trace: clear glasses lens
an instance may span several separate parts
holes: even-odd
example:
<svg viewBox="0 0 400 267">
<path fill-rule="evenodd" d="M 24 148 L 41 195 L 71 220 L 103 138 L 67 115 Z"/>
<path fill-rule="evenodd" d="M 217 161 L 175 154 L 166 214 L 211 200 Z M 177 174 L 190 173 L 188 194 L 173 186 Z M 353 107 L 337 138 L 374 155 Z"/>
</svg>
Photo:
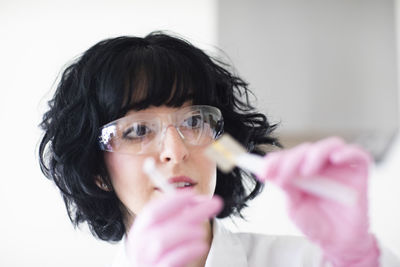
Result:
<svg viewBox="0 0 400 267">
<path fill-rule="evenodd" d="M 155 152 L 159 150 L 165 125 L 161 116 L 156 116 L 153 114 L 145 114 L 136 114 L 116 120 L 104 126 L 100 130 L 99 142 L 101 150 L 116 152 L 134 154 L 143 154 Z M 181 109 L 174 113 L 168 115 L 168 117 L 178 132 L 185 144 L 193 146 L 204 146 L 210 144 L 222 134 L 223 128 L 223 119 L 219 109 L 211 106 L 203 106 L 191 106 Z"/>
</svg>

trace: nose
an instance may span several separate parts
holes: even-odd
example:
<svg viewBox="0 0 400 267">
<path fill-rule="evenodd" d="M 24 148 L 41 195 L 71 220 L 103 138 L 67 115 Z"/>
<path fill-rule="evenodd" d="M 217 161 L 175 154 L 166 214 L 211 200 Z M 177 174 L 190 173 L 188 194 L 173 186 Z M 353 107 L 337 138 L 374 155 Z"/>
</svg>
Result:
<svg viewBox="0 0 400 267">
<path fill-rule="evenodd" d="M 185 161 L 189 156 L 189 151 L 184 143 L 180 134 L 175 127 L 171 125 L 166 128 L 164 136 L 161 146 L 162 146 L 160 154 L 160 161 L 165 163 L 169 162 L 174 163 L 179 163 Z"/>
</svg>

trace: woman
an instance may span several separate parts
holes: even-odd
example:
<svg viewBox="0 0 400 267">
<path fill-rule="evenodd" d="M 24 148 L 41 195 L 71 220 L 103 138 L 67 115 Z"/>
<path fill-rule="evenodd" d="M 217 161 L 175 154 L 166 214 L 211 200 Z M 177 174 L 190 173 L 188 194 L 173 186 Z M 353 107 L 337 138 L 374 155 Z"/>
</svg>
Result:
<svg viewBox="0 0 400 267">
<path fill-rule="evenodd" d="M 57 185 L 63 196 L 71 221 L 76 225 L 86 222 L 95 236 L 106 241 L 117 241 L 124 239 L 125 248 L 116 260 L 115 266 L 317 266 L 324 262 L 339 266 L 379 266 L 380 250 L 373 235 L 368 232 L 366 189 L 368 157 L 363 151 L 336 138 L 327 139 L 314 144 L 305 144 L 290 150 L 271 153 L 265 158 L 265 172 L 258 177 L 237 168 L 227 175 L 218 171 L 215 164 L 204 155 L 204 149 L 224 132 L 229 133 L 252 153 L 265 155 L 261 146 L 280 147 L 279 142 L 271 134 L 277 125 L 270 125 L 266 117 L 256 111 L 249 101 L 247 83 L 227 69 L 227 65 L 213 59 L 183 39 L 156 32 L 143 38 L 122 37 L 105 40 L 93 46 L 64 71 L 53 99 L 49 103 L 50 109 L 44 116 L 41 125 L 45 132 L 40 147 L 40 162 L 43 173 Z M 248 202 L 260 193 L 267 178 L 279 184 L 287 193 L 291 204 L 289 211 L 292 219 L 313 243 L 297 238 L 280 238 L 249 234 L 233 234 L 223 229 L 216 219 L 239 215 Z M 311 177 L 319 174 L 341 181 L 359 192 L 358 206 L 348 207 L 310 195 L 293 186 L 292 182 L 295 177 Z M 148 157 L 154 157 L 157 168 L 178 191 L 169 195 L 154 184 L 143 172 L 143 162 Z"/>
</svg>

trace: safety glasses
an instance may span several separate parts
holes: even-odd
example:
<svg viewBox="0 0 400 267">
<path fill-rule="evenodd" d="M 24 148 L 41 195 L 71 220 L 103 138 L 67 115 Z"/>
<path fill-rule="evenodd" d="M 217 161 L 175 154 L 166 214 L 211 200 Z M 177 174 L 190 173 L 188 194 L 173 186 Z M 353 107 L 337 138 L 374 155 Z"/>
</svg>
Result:
<svg viewBox="0 0 400 267">
<path fill-rule="evenodd" d="M 185 145 L 193 147 L 199 147 L 208 145 L 218 138 L 223 132 L 223 120 L 221 112 L 218 108 L 205 105 L 195 105 L 182 108 L 175 112 L 166 114 L 142 113 L 133 114 L 113 121 L 105 125 L 100 128 L 99 142 L 100 148 L 105 151 L 123 153 L 137 155 L 149 154 L 160 151 L 165 133 L 168 127 L 173 126 L 183 141 Z"/>
</svg>

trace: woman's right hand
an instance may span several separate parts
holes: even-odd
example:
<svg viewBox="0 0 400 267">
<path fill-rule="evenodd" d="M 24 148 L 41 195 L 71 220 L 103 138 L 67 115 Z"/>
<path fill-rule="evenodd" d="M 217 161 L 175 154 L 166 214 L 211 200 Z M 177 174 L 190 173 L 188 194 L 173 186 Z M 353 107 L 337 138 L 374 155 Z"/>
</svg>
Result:
<svg viewBox="0 0 400 267">
<path fill-rule="evenodd" d="M 335 266 L 378 266 L 380 252 L 375 237 L 369 231 L 368 204 L 367 191 L 369 166 L 371 161 L 370 155 L 358 146 L 345 143 L 342 139 L 332 137 L 313 143 L 303 144 L 293 148 L 273 153 L 265 157 L 265 170 L 258 178 L 263 181 L 267 180 L 275 182 L 286 192 L 289 202 L 289 213 L 292 220 L 307 237 L 322 248 L 325 258 Z M 297 186 L 295 182 L 299 180 L 316 179 L 316 177 L 322 177 L 347 187 L 357 194 L 357 198 L 353 204 L 344 204 L 312 194 Z"/>
<path fill-rule="evenodd" d="M 211 198 L 197 195 L 187 192 L 182 193 L 178 192 L 177 193 L 163 196 L 162 198 L 155 200 L 148 204 L 136 218 L 128 234 L 127 241 L 127 255 L 133 266 L 138 267 L 146 266 L 169 267 L 173 267 L 184 266 L 203 255 L 209 249 L 205 239 L 206 233 L 204 225 L 208 219 L 216 215 L 222 208 L 222 201 L 217 197 Z"/>
</svg>

